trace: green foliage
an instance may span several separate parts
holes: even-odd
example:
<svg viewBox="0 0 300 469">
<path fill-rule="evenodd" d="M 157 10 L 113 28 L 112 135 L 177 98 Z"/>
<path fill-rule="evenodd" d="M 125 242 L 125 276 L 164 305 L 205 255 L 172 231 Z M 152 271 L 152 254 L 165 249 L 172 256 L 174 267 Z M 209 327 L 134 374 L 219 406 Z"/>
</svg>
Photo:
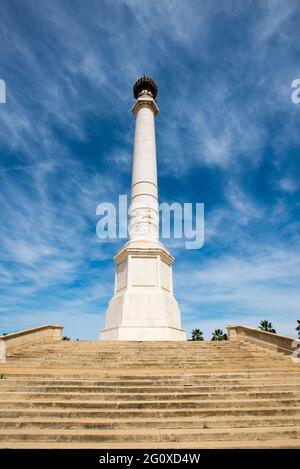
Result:
<svg viewBox="0 0 300 469">
<path fill-rule="evenodd" d="M 276 334 L 276 330 L 273 327 L 272 323 L 266 320 L 262 320 L 260 323 L 259 328 L 260 330 Z"/>
<path fill-rule="evenodd" d="M 300 339 L 300 320 L 297 320 L 298 326 L 297 324 L 296 330 L 298 334 L 298 339 Z"/>
<path fill-rule="evenodd" d="M 70 339 L 71 338 L 67 336 L 63 336 L 62 339 L 62 340 L 69 341 Z"/>
<path fill-rule="evenodd" d="M 192 331 L 191 336 L 191 340 L 194 341 L 202 341 L 204 340 L 203 333 L 200 329 L 195 329 L 193 330 Z"/>
<path fill-rule="evenodd" d="M 228 340 L 227 334 L 222 331 L 224 330 L 219 329 L 215 329 L 215 330 L 212 334 L 212 341 L 217 341 Z"/>
</svg>

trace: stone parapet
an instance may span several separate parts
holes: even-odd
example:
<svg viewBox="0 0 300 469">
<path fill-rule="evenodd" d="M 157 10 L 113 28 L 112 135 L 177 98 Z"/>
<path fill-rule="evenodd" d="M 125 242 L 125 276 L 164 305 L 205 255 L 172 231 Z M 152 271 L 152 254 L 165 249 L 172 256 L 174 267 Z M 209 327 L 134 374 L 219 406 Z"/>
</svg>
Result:
<svg viewBox="0 0 300 469">
<path fill-rule="evenodd" d="M 228 333 L 228 337 L 230 341 L 236 340 L 245 339 L 270 348 L 274 348 L 284 353 L 289 354 L 295 351 L 295 346 L 293 346 L 295 339 L 288 337 L 264 331 L 257 329 L 244 326 L 230 325 L 227 327 Z"/>
<path fill-rule="evenodd" d="M 61 340 L 63 325 L 45 325 L 34 328 L 20 331 L 10 334 L 0 336 L 0 349 L 5 360 L 5 353 L 15 348 L 25 346 L 34 343 L 39 342 L 43 342 L 46 340 Z"/>
</svg>

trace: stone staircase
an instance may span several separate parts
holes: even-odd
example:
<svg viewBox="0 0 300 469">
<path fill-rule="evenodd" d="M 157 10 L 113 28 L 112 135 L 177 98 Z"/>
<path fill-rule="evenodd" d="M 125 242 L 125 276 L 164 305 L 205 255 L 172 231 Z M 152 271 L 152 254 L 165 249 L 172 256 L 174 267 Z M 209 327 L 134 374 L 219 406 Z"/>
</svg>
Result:
<svg viewBox="0 0 300 469">
<path fill-rule="evenodd" d="M 89 341 L 49 341 L 16 349 L 0 367 L 0 448 L 274 448 L 300 448 L 300 366 L 293 363 L 290 356 L 245 340 L 222 342 L 111 342 Z"/>
</svg>

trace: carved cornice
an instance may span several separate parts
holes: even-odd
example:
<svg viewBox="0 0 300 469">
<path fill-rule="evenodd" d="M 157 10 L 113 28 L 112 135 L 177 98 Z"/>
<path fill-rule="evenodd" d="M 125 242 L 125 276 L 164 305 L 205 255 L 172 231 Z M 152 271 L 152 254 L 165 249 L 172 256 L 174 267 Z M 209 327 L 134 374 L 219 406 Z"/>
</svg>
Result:
<svg viewBox="0 0 300 469">
<path fill-rule="evenodd" d="M 139 110 L 143 107 L 147 107 L 151 109 L 154 112 L 155 118 L 159 112 L 159 108 L 156 102 L 152 97 L 151 95 L 146 92 L 145 91 L 142 95 L 137 98 L 132 108 L 132 113 L 136 116 Z"/>
<path fill-rule="evenodd" d="M 130 247 L 125 245 L 118 253 L 114 258 L 117 265 L 122 262 L 130 255 L 140 257 L 153 257 L 159 255 L 167 264 L 171 266 L 174 262 L 174 258 L 162 247 L 149 248 L 141 247 L 142 248 L 134 247 Z"/>
</svg>

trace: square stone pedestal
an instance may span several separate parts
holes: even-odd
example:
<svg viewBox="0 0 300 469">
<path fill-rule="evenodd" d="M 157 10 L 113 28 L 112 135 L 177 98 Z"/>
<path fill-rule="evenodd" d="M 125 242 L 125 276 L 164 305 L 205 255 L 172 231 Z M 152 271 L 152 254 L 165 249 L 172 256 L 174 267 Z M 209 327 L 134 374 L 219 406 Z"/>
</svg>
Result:
<svg viewBox="0 0 300 469">
<path fill-rule="evenodd" d="M 186 332 L 181 328 L 179 307 L 173 295 L 172 268 L 173 258 L 160 242 L 152 241 L 133 242 L 129 241 L 115 257 L 116 270 L 115 275 L 115 286 L 114 295 L 110 302 L 105 318 L 105 327 L 100 332 L 100 340 L 146 340 L 153 341 L 160 340 L 164 341 L 181 340 L 186 340 Z"/>
</svg>

